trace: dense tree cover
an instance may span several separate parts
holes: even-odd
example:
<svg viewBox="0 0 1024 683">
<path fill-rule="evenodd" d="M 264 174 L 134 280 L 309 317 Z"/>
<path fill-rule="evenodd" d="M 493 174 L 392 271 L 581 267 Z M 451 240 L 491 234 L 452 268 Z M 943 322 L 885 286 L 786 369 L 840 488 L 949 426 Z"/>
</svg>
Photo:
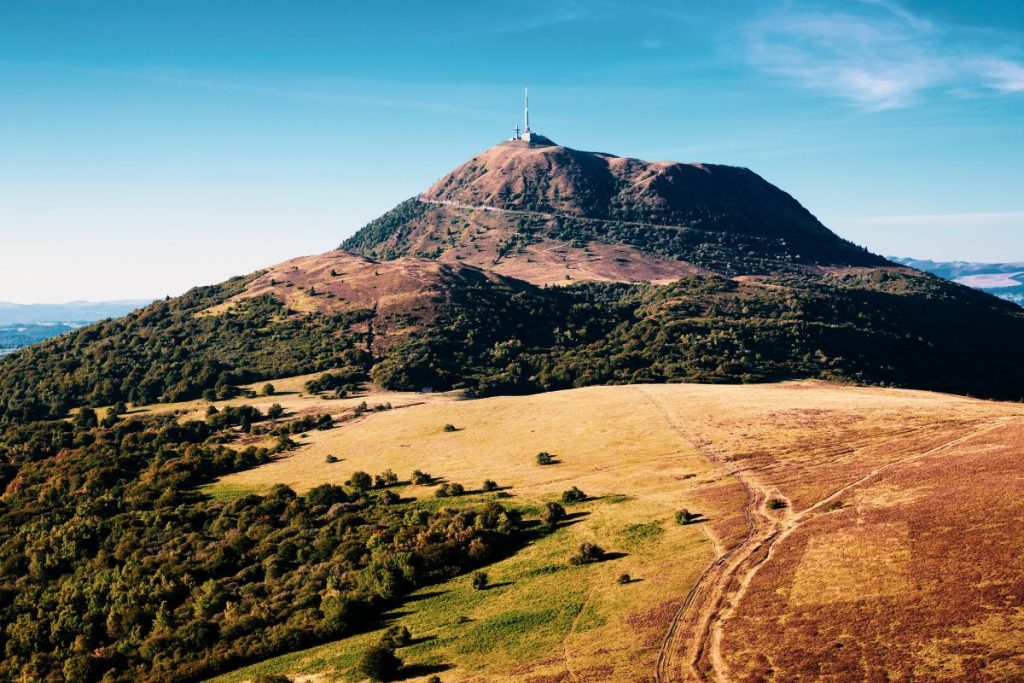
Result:
<svg viewBox="0 0 1024 683">
<path fill-rule="evenodd" d="M 1019 341 L 1024 337 L 1024 312 L 1011 304 L 934 277 L 890 271 L 838 275 L 788 274 L 745 283 L 714 276 L 685 278 L 667 286 L 587 283 L 563 288 L 512 288 L 484 282 L 465 286 L 456 305 L 427 330 L 394 344 L 372 370 L 372 378 L 383 387 L 412 390 L 424 386 L 467 389 L 473 395 L 520 393 L 613 383 L 648 382 L 747 382 L 813 378 L 928 389 L 1015 400 L 1024 396 L 1024 372 Z"/>
<path fill-rule="evenodd" d="M 195 489 L 218 474 L 266 461 L 271 454 L 265 449 L 237 450 L 210 442 L 211 426 L 198 420 L 179 424 L 169 416 L 142 420 L 123 418 L 108 428 L 97 427 L 94 420 L 41 422 L 9 427 L 0 436 L 0 646 L 0 680 L 189 681 L 224 668 L 300 647 L 369 626 L 383 608 L 413 587 L 476 567 L 509 550 L 517 537 L 518 515 L 493 502 L 476 508 L 429 510 L 372 494 L 325 484 L 301 496 L 281 485 L 266 495 L 249 495 L 230 501 L 211 500 Z"/>
<path fill-rule="evenodd" d="M 106 320 L 19 351 L 0 360 L 0 422 L 11 419 L 36 419 L 62 416 L 67 409 L 81 405 L 105 405 L 120 401 L 142 404 L 163 400 L 180 400 L 198 397 L 207 389 L 223 395 L 230 392 L 232 385 L 344 366 L 365 367 L 369 358 L 355 346 L 361 337 L 350 331 L 351 324 L 365 318 L 369 312 L 314 316 L 294 316 L 279 301 L 269 296 L 247 299 L 217 316 L 202 313 L 241 291 L 248 279 L 236 278 L 220 285 L 196 288 L 181 297 L 153 304 L 117 320 Z"/>
</svg>

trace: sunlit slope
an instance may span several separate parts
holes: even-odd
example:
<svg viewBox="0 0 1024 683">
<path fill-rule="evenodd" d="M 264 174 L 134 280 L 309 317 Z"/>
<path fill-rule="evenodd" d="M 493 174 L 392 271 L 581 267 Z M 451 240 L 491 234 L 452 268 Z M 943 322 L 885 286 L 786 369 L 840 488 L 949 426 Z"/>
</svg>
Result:
<svg viewBox="0 0 1024 683">
<path fill-rule="evenodd" d="M 284 482 L 302 491 L 323 482 L 343 483 L 353 472 L 392 469 L 404 480 L 416 468 L 477 492 L 485 479 L 494 479 L 512 495 L 510 502 L 534 508 L 576 484 L 592 498 L 569 508 L 574 522 L 488 570 L 495 588 L 475 592 L 465 577 L 428 590 L 395 612 L 394 622 L 409 626 L 418 641 L 399 651 L 417 681 L 439 673 L 444 681 L 497 681 L 746 680 L 826 675 L 835 680 L 860 680 L 879 671 L 863 663 L 888 647 L 898 654 L 881 667 L 934 679 L 961 680 L 964 671 L 1015 671 L 1022 647 L 1017 626 L 1021 565 L 1016 475 L 1009 474 L 1024 418 L 1024 407 L 931 393 L 843 387 L 818 382 L 747 386 L 652 385 L 591 388 L 533 396 L 457 401 L 436 396 L 428 403 L 368 415 L 329 432 L 314 432 L 292 456 L 227 478 L 213 487 L 229 494 Z M 353 668 L 359 653 L 380 634 L 373 632 L 264 663 L 219 679 L 242 682 L 258 671 L 318 675 L 320 681 L 359 680 Z M 614 554 L 612 560 L 571 568 L 567 559 L 582 541 L 595 541 Z M 704 523 L 679 526 L 673 516 L 681 507 L 706 515 Z M 401 495 L 433 498 L 433 487 L 406 486 Z M 549 451 L 559 463 L 542 467 L 535 462 L 538 451 Z M 905 613 L 915 629 L 893 629 L 893 616 Z M 952 645 L 963 632 L 970 635 L 970 653 Z M 621 586 L 615 581 L 622 572 L 641 580 Z M 992 562 L 976 562 L 974 548 L 982 548 Z"/>
</svg>

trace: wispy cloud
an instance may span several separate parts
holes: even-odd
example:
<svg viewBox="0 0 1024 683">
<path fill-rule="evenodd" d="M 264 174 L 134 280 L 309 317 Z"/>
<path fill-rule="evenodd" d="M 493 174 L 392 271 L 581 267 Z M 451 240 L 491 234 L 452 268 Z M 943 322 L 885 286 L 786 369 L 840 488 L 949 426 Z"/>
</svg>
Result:
<svg viewBox="0 0 1024 683">
<path fill-rule="evenodd" d="M 1002 226 L 1008 223 L 1024 223 L 1024 211 L 1007 211 L 1003 212 L 982 212 L 948 213 L 894 215 L 866 217 L 850 219 L 844 222 L 852 224 L 893 226 L 970 226 L 974 227 L 995 226 Z"/>
<path fill-rule="evenodd" d="M 811 7 L 795 4 L 753 22 L 747 27 L 747 53 L 750 63 L 758 69 L 789 79 L 799 86 L 849 101 L 860 108 L 873 111 L 905 107 L 921 101 L 926 93 L 937 91 L 966 94 L 989 93 L 1014 93 L 1024 91 L 1024 62 L 1015 60 L 1013 41 L 1007 40 L 1004 48 L 990 40 L 983 46 L 972 33 L 955 26 L 939 25 L 889 0 L 861 0 L 843 5 L 843 10 L 823 11 L 820 4 Z"/>
</svg>

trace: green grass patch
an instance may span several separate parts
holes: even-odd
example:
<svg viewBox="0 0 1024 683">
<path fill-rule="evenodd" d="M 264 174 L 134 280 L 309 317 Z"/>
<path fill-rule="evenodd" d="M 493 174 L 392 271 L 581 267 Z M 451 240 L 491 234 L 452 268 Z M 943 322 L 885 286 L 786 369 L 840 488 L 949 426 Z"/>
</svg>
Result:
<svg viewBox="0 0 1024 683">
<path fill-rule="evenodd" d="M 651 522 L 642 524 L 632 524 L 628 525 L 619 531 L 617 535 L 621 545 L 625 550 L 634 549 L 658 542 L 665 532 L 660 522 Z"/>
</svg>

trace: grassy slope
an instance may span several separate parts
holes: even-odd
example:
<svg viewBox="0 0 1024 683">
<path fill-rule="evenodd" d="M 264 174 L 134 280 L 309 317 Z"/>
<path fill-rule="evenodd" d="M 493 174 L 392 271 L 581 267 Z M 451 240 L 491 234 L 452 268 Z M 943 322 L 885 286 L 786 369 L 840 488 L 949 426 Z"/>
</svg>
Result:
<svg viewBox="0 0 1024 683">
<path fill-rule="evenodd" d="M 488 570 L 496 587 L 474 592 L 465 577 L 424 591 L 392 616 L 421 640 L 399 653 L 424 676 L 439 671 L 445 681 L 649 680 L 665 629 L 685 593 L 716 552 L 733 545 L 744 534 L 743 491 L 726 471 L 708 457 L 712 450 L 732 467 L 754 468 L 766 487 L 792 502 L 794 513 L 880 466 L 930 449 L 994 420 L 1019 418 L 1021 407 L 920 392 L 846 388 L 816 383 L 751 386 L 676 385 L 599 387 L 533 396 L 461 402 L 435 395 L 433 402 L 369 416 L 332 431 L 312 434 L 304 447 L 286 459 L 223 479 L 213 491 L 235 492 L 285 482 L 301 490 L 326 481 L 342 482 L 356 469 L 376 472 L 391 467 L 403 478 L 416 467 L 475 490 L 486 477 L 508 487 L 514 503 L 534 507 L 576 484 L 595 499 L 569 509 L 586 515 Z M 371 633 L 268 661 L 216 680 L 243 681 L 259 670 L 315 675 L 323 681 L 358 681 L 351 668 L 361 649 L 378 636 Z M 744 673 L 757 672 L 759 664 L 742 645 L 768 609 L 786 624 L 787 602 L 778 603 L 777 590 L 788 590 L 794 572 L 764 570 L 751 585 L 751 617 L 740 609 L 734 617 L 735 636 L 727 628 L 723 648 L 727 660 Z M 945 623 L 925 616 L 923 628 L 906 647 L 908 666 L 951 633 Z M 584 539 L 625 555 L 601 564 L 570 569 L 565 560 Z M 899 580 L 899 566 L 890 562 L 868 576 L 852 572 L 844 589 L 856 597 L 859 584 Z M 1006 627 L 988 638 L 984 627 L 973 623 L 977 610 L 964 609 L 966 622 L 954 626 L 971 630 L 982 652 L 1006 640 Z M 955 551 L 961 534 L 954 519 L 925 550 L 935 555 Z M 878 622 L 837 627 L 870 640 L 883 635 L 872 630 L 897 603 L 877 606 Z M 673 524 L 672 513 L 683 506 L 707 514 L 708 523 L 684 527 Z M 822 542 L 812 562 L 844 561 L 836 543 Z M 781 543 L 779 553 L 791 568 L 800 563 L 799 548 Z M 534 464 L 539 450 L 551 451 L 561 462 L 548 468 Z M 871 496 L 873 507 L 898 505 L 900 495 Z M 406 486 L 402 495 L 431 496 L 431 489 Z M 623 571 L 641 580 L 624 587 L 614 581 Z M 896 534 L 890 550 L 898 556 L 908 549 Z M 815 584 L 805 569 L 802 592 Z M 325 454 L 334 453 L 343 461 L 328 465 Z M 461 431 L 444 433 L 445 423 L 454 423 Z M 816 533 L 809 525 L 793 535 Z M 924 486 L 929 495 L 942 496 L 941 491 Z M 787 640 L 775 644 L 784 653 Z"/>
</svg>

